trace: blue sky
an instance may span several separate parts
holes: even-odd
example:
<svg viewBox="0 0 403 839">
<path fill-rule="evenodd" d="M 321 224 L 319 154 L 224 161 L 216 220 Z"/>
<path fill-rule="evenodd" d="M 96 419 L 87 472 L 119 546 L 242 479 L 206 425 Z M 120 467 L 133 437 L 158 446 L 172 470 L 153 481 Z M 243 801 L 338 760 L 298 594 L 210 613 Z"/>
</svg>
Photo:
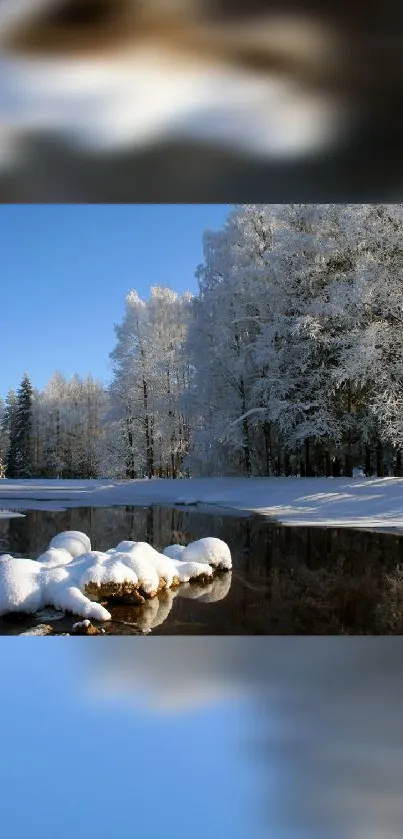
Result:
<svg viewBox="0 0 403 839">
<path fill-rule="evenodd" d="M 239 701 L 202 707 L 170 715 L 150 713 L 137 707 L 89 698 L 85 690 L 86 655 L 84 645 L 98 639 L 15 639 L 2 637 L 0 641 L 2 688 L 0 695 L 0 737 L 2 757 L 0 770 L 1 808 L 1 835 L 10 839 L 132 839 L 225 839 L 260 839 L 268 834 L 257 827 L 259 807 L 264 807 L 265 795 L 261 769 L 248 749 L 253 713 Z"/>
<path fill-rule="evenodd" d="M 68 376 L 76 372 L 107 380 L 111 371 L 108 355 L 114 347 L 115 336 L 113 326 L 123 318 L 125 294 L 134 287 L 145 298 L 151 285 L 166 285 L 180 292 L 187 290 L 196 292 L 195 268 L 202 259 L 202 236 L 205 229 L 219 229 L 230 210 L 230 205 L 3 205 L 0 209 L 1 294 L 2 308 L 1 329 L 4 362 L 0 365 L 0 395 L 4 396 L 11 387 L 17 388 L 25 371 L 29 374 L 35 387 L 42 389 L 56 368 Z"/>
</svg>

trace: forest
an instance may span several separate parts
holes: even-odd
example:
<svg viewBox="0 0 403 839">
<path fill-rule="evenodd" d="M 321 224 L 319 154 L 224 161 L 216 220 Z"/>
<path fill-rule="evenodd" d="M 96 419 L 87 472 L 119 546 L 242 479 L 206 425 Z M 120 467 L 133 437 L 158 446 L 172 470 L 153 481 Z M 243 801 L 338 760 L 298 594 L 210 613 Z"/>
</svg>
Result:
<svg viewBox="0 0 403 839">
<path fill-rule="evenodd" d="M 115 326 L 116 342 L 110 356 L 114 371 L 108 384 L 78 375 L 68 378 L 56 371 L 42 392 L 34 388 L 28 374 L 0 403 L 0 476 L 12 478 L 138 478 L 231 475 L 351 476 L 355 468 L 376 476 L 402 475 L 403 421 L 403 205 L 235 205 L 220 230 L 203 234 L 203 262 L 195 269 L 199 292 L 180 294 L 167 287 L 153 286 L 146 301 L 133 290 L 127 295 L 123 320 Z"/>
</svg>

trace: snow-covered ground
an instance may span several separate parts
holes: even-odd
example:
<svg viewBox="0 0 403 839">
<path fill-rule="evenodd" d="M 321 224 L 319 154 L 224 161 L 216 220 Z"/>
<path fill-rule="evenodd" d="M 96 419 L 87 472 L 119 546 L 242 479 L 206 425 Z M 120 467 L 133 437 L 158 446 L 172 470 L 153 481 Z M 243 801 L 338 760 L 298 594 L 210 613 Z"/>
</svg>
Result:
<svg viewBox="0 0 403 839">
<path fill-rule="evenodd" d="M 302 525 L 382 529 L 403 528 L 403 478 L 338 478 L 215 478 L 171 480 L 166 479 L 123 481 L 97 480 L 0 480 L 0 506 L 12 510 L 59 510 L 71 507 L 104 507 L 124 505 L 167 505 L 190 506 L 193 512 L 218 511 L 248 511 L 271 517 L 286 525 Z"/>
</svg>

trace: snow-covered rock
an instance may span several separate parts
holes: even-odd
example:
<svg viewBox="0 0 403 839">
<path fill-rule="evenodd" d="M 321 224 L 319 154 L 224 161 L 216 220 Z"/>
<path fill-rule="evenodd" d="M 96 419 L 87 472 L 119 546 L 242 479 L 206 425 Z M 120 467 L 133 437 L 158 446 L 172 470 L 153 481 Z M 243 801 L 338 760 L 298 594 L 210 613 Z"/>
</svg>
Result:
<svg viewBox="0 0 403 839">
<path fill-rule="evenodd" d="M 112 619 L 110 613 L 98 601 L 101 597 L 134 596 L 141 602 L 146 598 L 152 598 L 162 589 L 168 590 L 181 584 L 213 577 L 214 568 L 231 568 L 231 558 L 228 546 L 219 539 L 211 538 L 202 539 L 187 546 L 168 546 L 162 554 L 145 542 L 121 541 L 118 546 L 105 552 L 91 550 L 90 540 L 85 534 L 75 531 L 69 531 L 57 535 L 51 542 L 49 549 L 40 555 L 38 560 L 15 558 L 8 554 L 0 557 L 0 615 L 10 612 L 35 613 L 49 606 L 61 611 L 68 611 L 87 619 L 103 621 Z"/>
<path fill-rule="evenodd" d="M 85 621 L 79 622 L 74 623 L 72 628 L 73 632 L 75 630 L 88 628 L 90 625 L 90 620 L 86 619 Z"/>
<path fill-rule="evenodd" d="M 154 566 L 149 560 L 144 551 L 133 548 L 133 549 L 112 554 L 112 561 L 117 560 L 121 562 L 126 568 L 136 575 L 139 586 L 146 594 L 151 595 L 156 593 L 160 586 L 160 582 L 158 574 Z"/>
<path fill-rule="evenodd" d="M 231 554 L 228 545 L 223 541 L 215 537 L 205 537 L 189 544 L 182 553 L 180 559 L 184 562 L 206 563 L 215 568 L 229 570 L 232 568 L 232 563 Z"/>
<path fill-rule="evenodd" d="M 172 560 L 175 565 L 179 582 L 186 583 L 193 579 L 200 577 L 213 577 L 213 568 L 206 563 L 189 561 L 183 562 L 180 560 Z"/>
<path fill-rule="evenodd" d="M 86 619 L 85 621 L 74 623 L 71 632 L 75 635 L 96 635 L 100 634 L 100 630 L 99 630 L 91 624 L 90 620 Z"/>
</svg>

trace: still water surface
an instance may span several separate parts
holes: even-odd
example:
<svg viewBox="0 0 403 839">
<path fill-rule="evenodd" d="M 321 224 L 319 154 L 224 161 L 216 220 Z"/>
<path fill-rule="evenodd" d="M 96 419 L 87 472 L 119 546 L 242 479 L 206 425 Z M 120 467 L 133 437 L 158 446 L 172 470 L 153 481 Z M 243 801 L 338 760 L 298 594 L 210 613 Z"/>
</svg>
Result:
<svg viewBox="0 0 403 839">
<path fill-rule="evenodd" d="M 64 530 L 82 530 L 90 536 L 93 550 L 106 550 L 124 539 L 148 542 L 159 550 L 174 542 L 186 543 L 206 535 L 219 537 L 229 544 L 233 559 L 233 572 L 219 575 L 213 582 L 203 586 L 196 584 L 182 586 L 175 592 L 168 591 L 141 607 L 108 603 L 113 620 L 104 626 L 107 634 L 136 634 L 147 631 L 157 634 L 253 634 L 402 634 L 403 628 L 403 560 L 403 536 L 350 530 L 300 527 L 287 528 L 256 516 L 251 517 L 207 514 L 168 508 L 113 507 L 109 508 L 76 508 L 61 512 L 27 511 L 25 517 L 0 520 L 0 552 L 34 558 L 44 551 L 55 534 Z M 44 618 L 7 616 L 0 620 L 0 634 L 15 634 L 38 622 L 43 622 Z M 75 619 L 68 617 L 53 623 L 57 632 L 68 632 Z M 52 623 L 51 612 L 45 622 Z"/>
</svg>

